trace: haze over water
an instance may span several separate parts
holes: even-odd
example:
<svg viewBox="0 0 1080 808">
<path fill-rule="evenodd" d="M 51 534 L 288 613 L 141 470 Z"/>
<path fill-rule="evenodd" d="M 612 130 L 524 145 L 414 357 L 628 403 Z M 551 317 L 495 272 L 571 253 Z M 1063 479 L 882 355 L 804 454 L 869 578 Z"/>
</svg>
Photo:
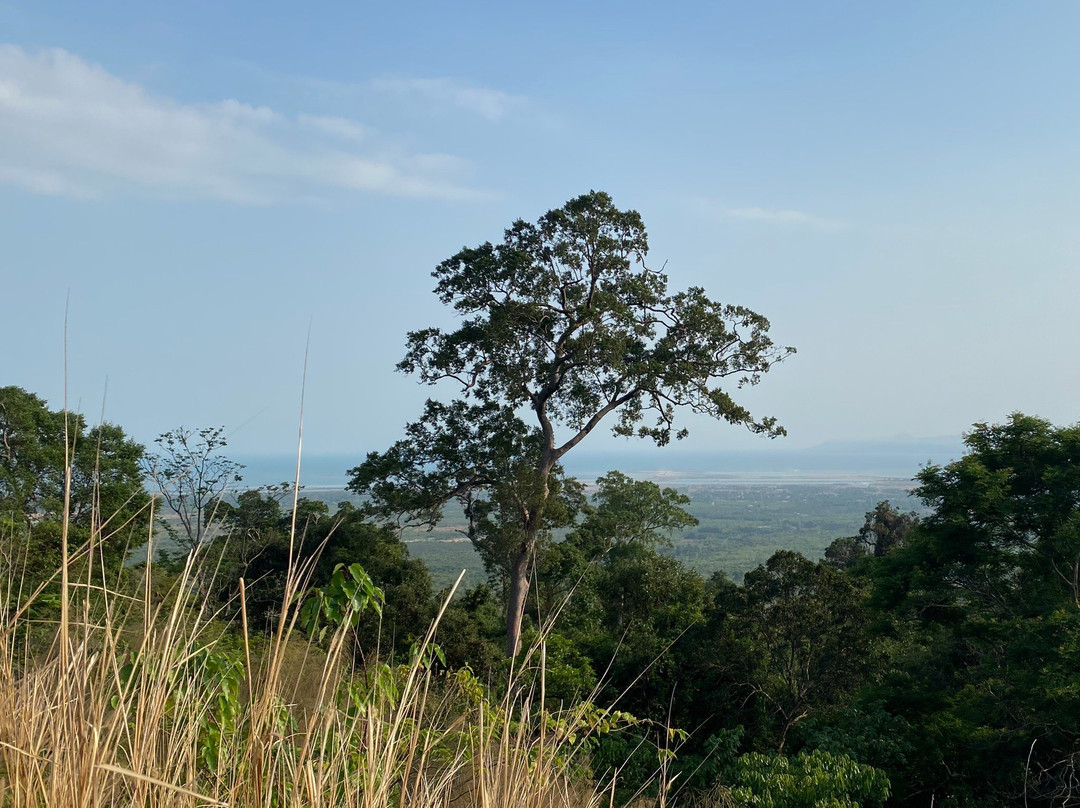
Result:
<svg viewBox="0 0 1080 808">
<path fill-rule="evenodd" d="M 825 483 L 859 482 L 883 478 L 909 480 L 927 463 L 944 463 L 961 456 L 963 448 L 959 437 L 871 442 L 829 443 L 807 449 L 786 449 L 771 446 L 762 451 L 703 451 L 676 447 L 660 449 L 645 447 L 624 452 L 592 452 L 581 450 L 567 455 L 566 471 L 584 480 L 591 480 L 613 469 L 668 485 L 725 485 Z M 302 457 L 301 484 L 313 488 L 342 488 L 348 481 L 348 470 L 363 460 L 363 454 L 321 453 Z M 238 455 L 237 460 L 247 466 L 243 473 L 245 485 L 258 486 L 292 479 L 295 472 L 295 455 Z"/>
</svg>

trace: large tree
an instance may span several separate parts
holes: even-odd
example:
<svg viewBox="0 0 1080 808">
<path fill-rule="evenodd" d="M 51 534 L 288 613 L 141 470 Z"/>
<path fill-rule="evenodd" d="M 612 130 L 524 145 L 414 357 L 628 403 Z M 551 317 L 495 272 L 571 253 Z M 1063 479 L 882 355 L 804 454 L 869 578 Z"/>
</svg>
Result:
<svg viewBox="0 0 1080 808">
<path fill-rule="evenodd" d="M 17 386 L 0 387 L 0 557 L 5 557 L 33 584 L 53 574 L 60 564 L 67 477 L 70 469 L 70 485 L 66 508 L 69 523 L 68 542 L 72 549 L 95 537 L 96 557 L 104 558 L 110 571 L 119 570 L 126 545 L 145 538 L 148 496 L 144 492 L 139 463 L 145 448 L 125 435 L 121 427 L 103 422 L 89 428 L 83 414 L 50 410 L 45 400 Z"/>
<path fill-rule="evenodd" d="M 767 370 L 795 349 L 776 347 L 768 337 L 769 321 L 747 308 L 714 302 L 698 287 L 669 294 L 666 274 L 646 267 L 647 235 L 639 213 L 617 210 L 608 194 L 594 191 L 572 200 L 533 223 L 518 220 L 505 232 L 502 242 L 463 249 L 435 268 L 436 294 L 463 319 L 455 330 L 426 329 L 409 333 L 406 355 L 397 368 L 433 385 L 451 380 L 460 384 L 461 398 L 448 405 L 430 401 L 421 419 L 407 427 L 407 437 L 382 454 L 373 453 L 351 472 L 350 489 L 372 494 L 375 510 L 414 522 L 434 523 L 447 500 L 460 499 L 470 515 L 481 502 L 497 510 L 500 523 L 514 535 L 501 537 L 509 573 L 507 597 L 507 654 L 517 653 L 530 571 L 539 539 L 569 511 L 555 494 L 560 460 L 608 418 L 616 435 L 649 438 L 661 446 L 687 433 L 674 427 L 676 409 L 685 408 L 773 437 L 785 433 L 772 417 L 757 419 L 732 397 L 731 389 L 756 384 Z"/>
</svg>

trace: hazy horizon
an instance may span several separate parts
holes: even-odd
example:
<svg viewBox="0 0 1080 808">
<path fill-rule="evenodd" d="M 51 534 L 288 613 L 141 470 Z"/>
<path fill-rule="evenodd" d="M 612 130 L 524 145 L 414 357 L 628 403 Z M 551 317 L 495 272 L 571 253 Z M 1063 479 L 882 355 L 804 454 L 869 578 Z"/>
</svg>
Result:
<svg viewBox="0 0 1080 808">
<path fill-rule="evenodd" d="M 616 452 L 591 451 L 583 448 L 566 455 L 565 467 L 570 474 L 590 481 L 611 469 L 683 486 L 696 480 L 713 482 L 747 484 L 784 479 L 787 483 L 886 478 L 908 480 L 927 462 L 942 464 L 958 458 L 964 452 L 961 438 L 906 439 L 908 440 L 831 443 L 800 450 L 756 451 L 728 451 L 687 447 L 639 448 Z M 331 452 L 305 452 L 302 460 L 301 483 L 310 487 L 343 487 L 346 482 L 348 469 L 362 461 L 363 453 Z M 296 454 L 273 453 L 261 454 L 249 453 L 230 455 L 245 465 L 243 486 L 256 486 L 294 479 Z"/>
</svg>

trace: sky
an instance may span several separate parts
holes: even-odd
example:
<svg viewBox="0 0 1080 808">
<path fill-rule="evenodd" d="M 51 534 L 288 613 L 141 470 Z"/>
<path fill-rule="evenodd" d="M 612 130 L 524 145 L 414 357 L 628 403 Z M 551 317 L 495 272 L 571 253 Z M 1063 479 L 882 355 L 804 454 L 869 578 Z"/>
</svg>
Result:
<svg viewBox="0 0 1080 808">
<path fill-rule="evenodd" d="M 672 290 L 700 284 L 716 300 L 748 306 L 771 319 L 773 339 L 799 352 L 738 397 L 757 415 L 776 415 L 790 435 L 772 443 L 729 426 L 688 417 L 693 448 L 712 452 L 803 448 L 827 442 L 953 435 L 1020 410 L 1063 424 L 1076 422 L 1080 388 L 1080 47 L 1080 4 L 1073 2 L 560 2 L 541 3 L 171 2 L 0 2 L 0 385 L 15 384 L 63 405 L 104 416 L 144 443 L 177 426 L 224 425 L 235 452 L 276 454 L 295 448 L 303 388 L 305 450 L 361 456 L 390 444 L 432 391 L 394 370 L 409 330 L 455 322 L 432 293 L 431 269 L 461 248 L 496 239 L 517 217 L 532 220 L 591 188 L 611 192 L 617 206 L 639 210 L 649 231 L 651 266 L 665 265 Z M 590 448 L 633 451 L 636 445 L 595 434 Z"/>
</svg>

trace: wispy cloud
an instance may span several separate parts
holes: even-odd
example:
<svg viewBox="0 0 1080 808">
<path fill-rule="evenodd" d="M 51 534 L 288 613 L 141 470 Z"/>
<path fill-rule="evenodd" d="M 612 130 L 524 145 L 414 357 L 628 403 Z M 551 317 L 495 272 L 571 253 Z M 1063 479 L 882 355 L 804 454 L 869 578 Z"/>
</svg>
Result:
<svg viewBox="0 0 1080 808">
<path fill-rule="evenodd" d="M 371 81 L 370 85 L 375 89 L 401 98 L 417 100 L 429 106 L 451 108 L 465 111 L 495 122 L 502 120 L 511 110 L 524 104 L 524 97 L 492 89 L 479 87 L 449 78 L 379 78 Z"/>
<path fill-rule="evenodd" d="M 132 187 L 179 195 L 263 204 L 288 200 L 318 198 L 334 191 L 358 191 L 423 198 L 470 199 L 485 195 L 459 182 L 465 161 L 448 155 L 409 153 L 379 137 L 374 129 L 351 119 L 327 116 L 291 115 L 229 99 L 211 104 L 187 104 L 154 94 L 62 49 L 31 53 L 12 45 L 0 45 L 0 183 L 16 184 L 36 193 L 81 196 L 96 196 Z"/>
<path fill-rule="evenodd" d="M 845 228 L 848 224 L 845 220 L 825 217 L 804 212 L 799 210 L 755 207 L 733 207 L 719 206 L 709 201 L 699 200 L 699 206 L 707 216 L 718 218 L 759 223 L 765 225 L 799 227 L 821 230 L 837 230 Z"/>
<path fill-rule="evenodd" d="M 297 122 L 303 126 L 314 128 L 324 133 L 344 140 L 361 141 L 369 140 L 375 132 L 369 127 L 347 118 L 335 116 L 315 115 L 300 114 L 297 118 Z"/>
<path fill-rule="evenodd" d="M 740 206 L 721 204 L 707 197 L 688 197 L 683 201 L 692 207 L 696 207 L 699 215 L 712 219 L 726 219 L 769 227 L 801 228 L 811 230 L 841 230 L 847 228 L 850 223 L 844 219 L 821 216 L 787 207 L 761 207 L 748 205 Z"/>
</svg>

